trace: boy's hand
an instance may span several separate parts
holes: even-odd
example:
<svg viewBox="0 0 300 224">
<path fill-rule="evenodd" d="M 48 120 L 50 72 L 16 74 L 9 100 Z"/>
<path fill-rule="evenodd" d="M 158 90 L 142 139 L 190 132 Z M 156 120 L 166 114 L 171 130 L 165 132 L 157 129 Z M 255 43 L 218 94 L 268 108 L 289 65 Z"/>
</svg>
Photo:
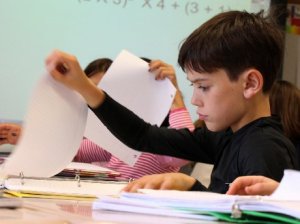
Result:
<svg viewBox="0 0 300 224">
<path fill-rule="evenodd" d="M 72 89 L 76 91 L 84 97 L 88 105 L 93 108 L 99 106 L 103 101 L 105 96 L 102 90 L 98 89 L 96 85 L 86 76 L 81 68 L 79 63 L 76 57 L 61 51 L 55 50 L 48 56 L 45 62 L 46 68 L 49 73 L 55 80 Z"/>
<path fill-rule="evenodd" d="M 157 174 L 144 176 L 141 178 L 133 181 L 128 184 L 123 190 L 123 191 L 130 192 L 136 192 L 138 188 L 139 189 L 150 189 L 171 190 L 180 190 L 185 191 L 190 190 L 196 181 L 194 178 L 182 173 L 165 173 L 163 174 Z"/>
<path fill-rule="evenodd" d="M 243 176 L 235 179 L 230 185 L 229 189 L 226 194 L 233 195 L 237 195 L 235 194 L 242 195 L 269 195 L 273 193 L 277 187 L 278 187 L 279 183 L 269 178 L 262 176 Z"/>
<path fill-rule="evenodd" d="M 54 79 L 69 87 L 70 88 L 80 92 L 80 91 L 88 81 L 88 79 L 81 68 L 78 61 L 76 57 L 74 56 L 58 50 L 55 50 L 48 56 L 45 62 L 47 70 L 52 76 Z"/>
</svg>

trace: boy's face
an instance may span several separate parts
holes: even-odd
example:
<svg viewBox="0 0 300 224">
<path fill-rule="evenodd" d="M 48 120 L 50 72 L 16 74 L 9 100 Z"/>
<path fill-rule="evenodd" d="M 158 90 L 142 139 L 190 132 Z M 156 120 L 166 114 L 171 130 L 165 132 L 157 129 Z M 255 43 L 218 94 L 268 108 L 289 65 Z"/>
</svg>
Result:
<svg viewBox="0 0 300 224">
<path fill-rule="evenodd" d="M 243 75 L 236 81 L 230 81 L 224 69 L 220 69 L 212 73 L 200 73 L 193 71 L 187 71 L 187 78 L 192 84 L 194 89 L 193 91 L 192 104 L 197 106 L 197 113 L 200 120 L 204 120 L 208 129 L 212 131 L 220 131 L 231 127 L 234 132 L 244 125 L 243 119 L 246 111 L 245 99 L 243 93 L 244 88 Z"/>
</svg>

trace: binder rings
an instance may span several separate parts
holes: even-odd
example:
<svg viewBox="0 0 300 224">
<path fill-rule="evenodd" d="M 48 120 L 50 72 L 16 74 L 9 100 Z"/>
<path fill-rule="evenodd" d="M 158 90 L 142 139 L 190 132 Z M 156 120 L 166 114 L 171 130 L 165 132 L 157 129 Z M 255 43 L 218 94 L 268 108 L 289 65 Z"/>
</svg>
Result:
<svg viewBox="0 0 300 224">
<path fill-rule="evenodd" d="M 24 197 L 50 198 L 71 199 L 94 199 L 106 195 L 115 195 L 119 193 L 129 180 L 123 180 L 121 181 L 116 179 L 120 174 L 110 169 L 86 163 L 71 162 L 65 169 L 68 173 L 69 177 L 62 177 L 58 176 L 49 178 L 25 177 L 21 172 L 19 176 L 11 176 L 5 179 L 3 185 L 5 189 L 4 192 L 6 196 Z"/>
<path fill-rule="evenodd" d="M 19 176 L 21 177 L 13 177 L 7 178 L 4 182 L 4 196 L 24 197 L 47 198 L 72 199 L 93 199 L 106 195 L 118 195 L 128 182 L 122 181 L 103 181 L 81 180 L 79 175 L 74 178 L 34 178 Z"/>
</svg>

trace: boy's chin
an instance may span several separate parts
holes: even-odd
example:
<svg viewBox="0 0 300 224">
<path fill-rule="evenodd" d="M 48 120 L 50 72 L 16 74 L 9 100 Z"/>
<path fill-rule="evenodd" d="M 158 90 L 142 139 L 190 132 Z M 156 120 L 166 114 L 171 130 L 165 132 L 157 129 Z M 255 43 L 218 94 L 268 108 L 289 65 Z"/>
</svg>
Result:
<svg viewBox="0 0 300 224">
<path fill-rule="evenodd" d="M 226 130 L 228 127 L 223 127 L 222 125 L 222 127 L 219 125 L 206 122 L 205 122 L 207 129 L 212 132 L 218 132 Z"/>
</svg>

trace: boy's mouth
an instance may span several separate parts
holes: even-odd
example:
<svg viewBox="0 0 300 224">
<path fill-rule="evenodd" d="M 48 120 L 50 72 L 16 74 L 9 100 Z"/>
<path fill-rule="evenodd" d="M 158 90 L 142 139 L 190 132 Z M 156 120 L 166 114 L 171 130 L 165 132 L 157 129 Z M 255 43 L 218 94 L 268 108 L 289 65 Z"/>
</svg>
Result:
<svg viewBox="0 0 300 224">
<path fill-rule="evenodd" d="M 208 116 L 200 113 L 198 113 L 199 119 L 201 120 L 205 120 L 207 117 Z"/>
</svg>

